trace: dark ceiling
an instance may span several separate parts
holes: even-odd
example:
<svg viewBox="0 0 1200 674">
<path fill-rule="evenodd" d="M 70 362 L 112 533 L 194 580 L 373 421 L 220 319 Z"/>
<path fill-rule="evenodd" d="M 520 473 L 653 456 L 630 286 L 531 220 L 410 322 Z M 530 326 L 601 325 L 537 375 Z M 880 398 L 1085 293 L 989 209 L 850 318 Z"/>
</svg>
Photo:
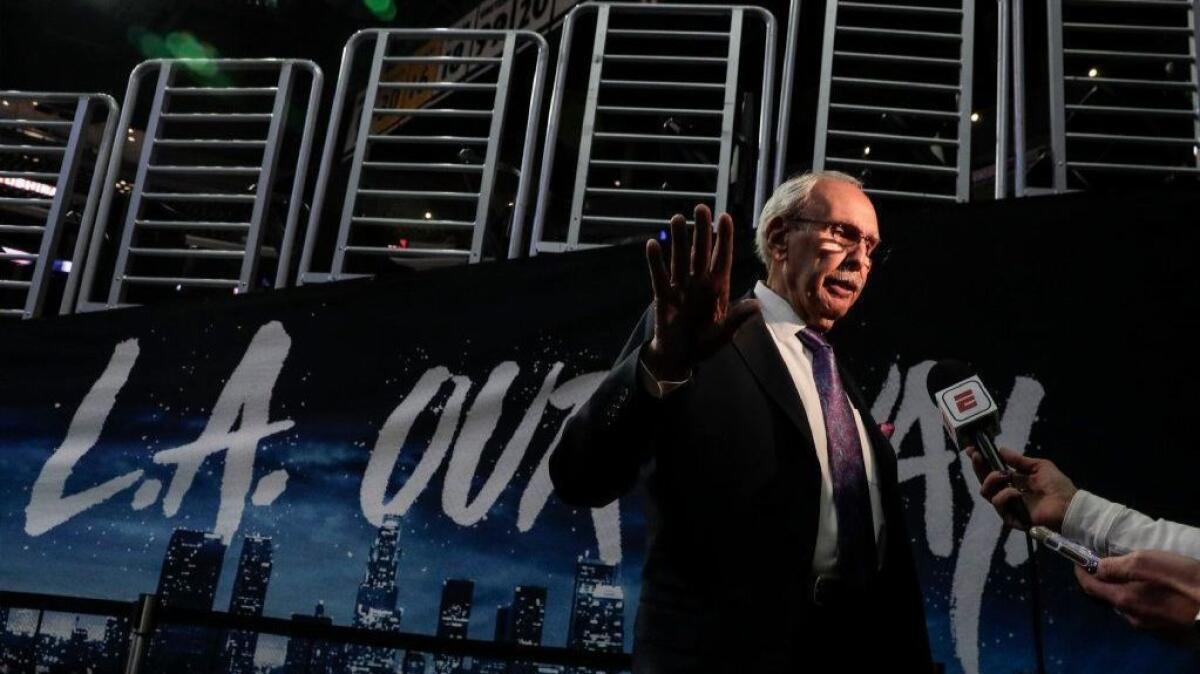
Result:
<svg viewBox="0 0 1200 674">
<path fill-rule="evenodd" d="M 395 26 L 430 26 L 448 23 L 478 4 L 478 0 L 390 0 L 396 7 L 394 18 L 383 22 L 368 8 L 368 0 L 0 0 L 0 89 L 105 91 L 120 99 L 126 78 L 134 65 L 148 57 L 166 55 L 153 53 L 154 36 L 164 42 L 174 33 L 223 57 L 308 57 L 335 73 L 339 52 L 349 35 L 358 29 L 385 24 Z"/>
</svg>

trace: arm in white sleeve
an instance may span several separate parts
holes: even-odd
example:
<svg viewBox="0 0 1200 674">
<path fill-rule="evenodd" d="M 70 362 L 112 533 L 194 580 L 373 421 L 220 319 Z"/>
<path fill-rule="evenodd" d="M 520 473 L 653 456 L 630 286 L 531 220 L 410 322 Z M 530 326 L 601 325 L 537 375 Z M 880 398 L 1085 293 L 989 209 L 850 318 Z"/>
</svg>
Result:
<svg viewBox="0 0 1200 674">
<path fill-rule="evenodd" d="M 1141 513 L 1081 489 L 1073 496 L 1065 514 L 1062 527 L 1063 535 L 1092 549 L 1102 556 L 1122 555 L 1137 550 L 1158 550 L 1170 552 L 1200 560 L 1200 529 L 1161 519 L 1153 519 Z"/>
</svg>

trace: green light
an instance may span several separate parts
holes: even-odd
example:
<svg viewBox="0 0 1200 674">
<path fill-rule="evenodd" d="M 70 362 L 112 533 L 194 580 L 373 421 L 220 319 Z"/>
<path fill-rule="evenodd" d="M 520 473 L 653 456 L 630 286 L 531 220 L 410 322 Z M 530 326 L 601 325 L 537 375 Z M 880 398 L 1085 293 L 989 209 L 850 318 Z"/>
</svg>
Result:
<svg viewBox="0 0 1200 674">
<path fill-rule="evenodd" d="M 217 65 L 208 60 L 217 57 L 217 50 L 211 45 L 200 41 L 191 33 L 187 31 L 174 31 L 166 36 L 165 47 L 171 56 L 182 59 L 191 59 L 196 61 L 187 63 L 187 67 L 197 75 L 210 78 L 216 75 L 218 71 Z"/>
<path fill-rule="evenodd" d="M 167 45 L 162 38 L 157 33 L 147 32 L 140 36 L 137 41 L 139 49 L 144 56 L 148 58 L 162 58 L 169 57 L 171 53 Z"/>
<path fill-rule="evenodd" d="M 386 21 L 390 21 L 396 17 L 397 9 L 394 0 L 363 0 L 367 9 L 379 19 Z"/>
</svg>

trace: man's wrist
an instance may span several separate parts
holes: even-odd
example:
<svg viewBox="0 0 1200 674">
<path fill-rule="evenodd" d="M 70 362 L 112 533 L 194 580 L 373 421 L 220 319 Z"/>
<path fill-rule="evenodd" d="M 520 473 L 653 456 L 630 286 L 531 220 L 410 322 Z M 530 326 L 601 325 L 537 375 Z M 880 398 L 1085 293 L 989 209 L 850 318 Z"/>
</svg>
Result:
<svg viewBox="0 0 1200 674">
<path fill-rule="evenodd" d="M 1053 521 L 1049 523 L 1052 529 L 1061 533 L 1063 531 L 1064 523 L 1070 510 L 1071 506 L 1079 490 L 1073 487 L 1061 496 L 1062 506 L 1060 510 L 1056 512 Z"/>
<path fill-rule="evenodd" d="M 690 368 L 686 364 L 668 356 L 658 343 L 656 339 L 652 339 L 642 350 L 641 357 L 641 362 L 648 372 L 656 381 L 665 382 L 685 382 L 690 376 Z"/>
<path fill-rule="evenodd" d="M 647 366 L 646 355 L 648 347 L 644 347 L 638 357 L 638 378 L 643 389 L 655 399 L 662 399 L 677 389 L 688 383 L 691 377 L 690 369 L 681 377 L 674 379 L 665 379 L 658 376 Z"/>
</svg>

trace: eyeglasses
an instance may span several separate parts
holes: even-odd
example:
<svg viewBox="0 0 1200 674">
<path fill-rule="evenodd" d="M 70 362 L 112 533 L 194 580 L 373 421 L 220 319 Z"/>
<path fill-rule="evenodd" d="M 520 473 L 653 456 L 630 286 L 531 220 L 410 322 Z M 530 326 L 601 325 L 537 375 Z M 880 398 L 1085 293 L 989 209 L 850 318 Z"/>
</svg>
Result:
<svg viewBox="0 0 1200 674">
<path fill-rule="evenodd" d="M 890 247 L 874 237 L 866 235 L 858 228 L 848 223 L 800 218 L 793 218 L 791 222 L 818 226 L 825 233 L 829 234 L 833 241 L 847 252 L 852 251 L 862 246 L 872 265 L 884 262 L 890 253 Z"/>
</svg>

